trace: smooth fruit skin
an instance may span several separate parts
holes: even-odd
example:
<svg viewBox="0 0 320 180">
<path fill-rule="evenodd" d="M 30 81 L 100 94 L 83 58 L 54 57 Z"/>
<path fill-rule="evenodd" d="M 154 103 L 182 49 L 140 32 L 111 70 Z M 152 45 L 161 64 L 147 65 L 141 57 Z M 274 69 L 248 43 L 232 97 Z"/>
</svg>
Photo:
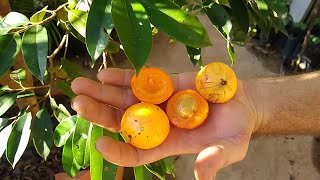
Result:
<svg viewBox="0 0 320 180">
<path fill-rule="evenodd" d="M 155 147 L 161 144 L 165 140 L 169 133 L 170 128 L 170 124 L 167 116 L 163 110 L 157 106 L 152 104 L 146 103 L 139 103 L 133 105 L 126 110 L 122 118 L 121 123 L 121 133 L 125 141 L 138 148 L 143 149 L 150 149 Z"/>
<path fill-rule="evenodd" d="M 220 62 L 214 62 L 207 65 L 201 69 L 198 73 L 196 77 L 196 88 L 199 93 L 207 100 L 210 102 L 215 103 L 224 103 L 228 101 L 235 95 L 237 88 L 237 78 L 232 68 L 225 64 Z"/>
<path fill-rule="evenodd" d="M 159 68 L 142 68 L 139 73 L 138 76 L 134 75 L 132 78 L 131 82 L 131 86 L 133 93 L 137 98 L 143 102 L 145 102 L 153 104 L 158 104 L 162 103 L 168 99 L 172 94 L 174 90 L 174 88 L 172 80 L 169 74 Z"/>
<path fill-rule="evenodd" d="M 171 123 L 177 127 L 180 128 L 189 129 L 193 129 L 200 126 L 206 119 L 208 115 L 209 109 L 208 103 L 200 94 L 193 90 L 188 89 L 190 90 L 185 90 L 179 91 L 172 96 L 168 101 L 166 109 L 167 114 Z"/>
</svg>

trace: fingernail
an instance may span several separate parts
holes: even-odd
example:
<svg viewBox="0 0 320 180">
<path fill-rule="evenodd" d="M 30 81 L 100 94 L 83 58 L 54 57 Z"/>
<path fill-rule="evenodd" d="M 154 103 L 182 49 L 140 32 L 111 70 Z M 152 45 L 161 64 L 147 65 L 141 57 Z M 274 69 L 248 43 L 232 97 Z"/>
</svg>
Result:
<svg viewBox="0 0 320 180">
<path fill-rule="evenodd" d="M 71 99 L 71 107 L 74 111 L 75 110 L 74 105 L 74 99 L 75 98 Z"/>
</svg>

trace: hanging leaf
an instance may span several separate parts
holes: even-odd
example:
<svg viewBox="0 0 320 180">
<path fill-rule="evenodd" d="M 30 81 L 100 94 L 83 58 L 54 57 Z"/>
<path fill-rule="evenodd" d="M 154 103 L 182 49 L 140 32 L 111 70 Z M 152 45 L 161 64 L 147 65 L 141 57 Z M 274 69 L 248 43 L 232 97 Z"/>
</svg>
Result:
<svg viewBox="0 0 320 180">
<path fill-rule="evenodd" d="M 24 152 L 28 144 L 30 135 L 31 133 L 31 123 L 32 117 L 31 112 L 30 112 L 21 116 L 17 121 L 13 127 L 10 135 L 8 141 L 6 151 L 7 160 L 12 166 L 14 168 L 16 164 L 19 160 Z"/>
<path fill-rule="evenodd" d="M 122 45 L 127 56 L 129 60 L 134 67 L 137 73 L 139 72 L 142 67 L 145 63 L 150 54 L 152 45 L 152 34 L 149 19 L 147 14 L 143 6 L 136 0 L 112 0 L 112 15 L 113 21 L 119 37 Z"/>
<path fill-rule="evenodd" d="M 206 0 L 204 3 L 205 7 L 205 11 L 208 17 L 214 26 L 220 33 L 223 37 L 227 39 L 227 37 L 228 37 L 232 27 L 232 25 L 230 21 L 229 16 L 227 12 L 223 6 L 219 5 L 216 3 L 212 3 L 212 1 L 208 0 Z"/>
<path fill-rule="evenodd" d="M 166 33 L 170 36 L 186 45 L 199 48 L 209 46 L 211 45 L 207 32 L 203 26 L 196 17 L 192 15 L 185 12 L 172 2 L 167 0 L 139 0 L 146 10 L 149 16 L 151 23 L 158 29 Z"/>
<path fill-rule="evenodd" d="M 80 0 L 68 0 L 69 6 L 70 9 L 74 9 L 79 1 Z"/>
<path fill-rule="evenodd" d="M 77 95 L 72 91 L 70 84 L 64 81 L 58 81 L 60 82 L 56 82 L 58 83 L 56 84 L 58 88 L 62 90 L 64 93 L 66 95 L 71 98 L 73 98 Z"/>
<path fill-rule="evenodd" d="M 152 180 L 152 174 L 143 166 L 137 166 L 139 167 L 134 167 L 134 175 L 136 180 Z"/>
<path fill-rule="evenodd" d="M 92 128 L 92 124 L 89 122 L 80 117 L 79 117 L 76 123 L 75 131 L 73 136 L 72 145 L 72 152 L 75 159 L 78 165 L 79 165 L 83 168 L 86 168 L 90 163 L 90 139 Z"/>
<path fill-rule="evenodd" d="M 109 38 L 105 31 L 109 32 L 110 33 L 113 27 L 113 25 L 111 13 L 111 0 L 94 0 L 92 3 L 88 16 L 88 22 L 86 26 L 86 46 L 92 60 L 95 61 L 100 57 L 106 47 L 108 43 Z"/>
<path fill-rule="evenodd" d="M 11 93 L 0 97 L 0 116 L 2 116 L 14 103 L 17 97 L 17 94 L 15 93 Z"/>
<path fill-rule="evenodd" d="M 46 109 L 42 109 L 36 114 L 36 118 L 33 124 L 32 130 L 33 134 L 33 142 L 36 150 L 40 156 L 44 158 L 45 161 L 50 152 L 51 146 L 52 148 L 53 135 L 53 131 L 52 124 L 49 113 L 48 113 Z"/>
<path fill-rule="evenodd" d="M 15 58 L 19 51 L 21 44 L 20 34 L 8 34 L 6 35 L 0 36 L 0 60 L 1 58 L 0 65 L 0 78 L 11 68 L 15 60 Z"/>
<path fill-rule="evenodd" d="M 258 0 L 255 2 L 250 2 L 250 6 L 248 6 L 248 8 L 251 13 L 254 20 L 257 24 L 261 30 L 264 36 L 268 39 L 271 29 L 271 24 L 270 20 L 268 16 L 268 10 L 263 7 L 266 5 L 262 0 Z"/>
<path fill-rule="evenodd" d="M 71 116 L 71 115 L 68 111 L 64 106 L 65 105 L 59 104 L 59 107 L 57 104 L 55 100 L 53 99 L 55 98 L 50 97 L 50 104 L 53 111 L 53 113 L 57 120 L 60 122 L 67 118 Z"/>
<path fill-rule="evenodd" d="M 232 44 L 227 42 L 227 48 L 229 56 L 231 60 L 231 65 L 233 65 L 235 60 L 235 54 L 234 49 Z"/>
<path fill-rule="evenodd" d="M 0 158 L 1 158 L 7 147 L 7 143 L 11 132 L 12 130 L 12 124 L 10 124 L 1 131 L 0 132 L 1 141 L 0 142 Z"/>
<path fill-rule="evenodd" d="M 109 53 L 116 53 L 120 51 L 120 45 L 114 41 L 109 41 L 107 46 L 105 50 L 106 51 Z"/>
<path fill-rule="evenodd" d="M 288 1 L 270 0 L 263 0 L 271 9 L 275 11 L 279 14 L 284 14 L 288 12 L 288 10 L 287 5 Z"/>
<path fill-rule="evenodd" d="M 8 24 L 4 22 L 1 20 L 0 21 L 0 36 L 7 34 L 13 27 L 12 27 Z"/>
<path fill-rule="evenodd" d="M 26 71 L 23 69 L 19 69 L 12 71 L 10 74 L 10 78 L 16 82 L 19 83 L 24 80 L 26 79 Z"/>
<path fill-rule="evenodd" d="M 105 135 L 112 136 L 116 138 L 118 135 L 114 133 L 109 132 L 100 127 L 96 126 L 93 126 L 91 134 L 90 147 L 90 175 L 92 179 L 101 180 L 106 180 L 115 179 L 118 166 L 111 163 L 105 160 L 104 159 L 100 153 L 96 150 L 95 146 L 97 139 Z"/>
<path fill-rule="evenodd" d="M 159 160 L 155 162 L 150 164 L 146 164 L 145 166 L 148 170 L 159 178 L 159 179 L 164 180 L 166 179 L 166 174 L 170 174 L 174 176 L 173 169 L 174 171 L 174 159 L 173 161 L 172 157 L 167 158 L 165 159 Z"/>
<path fill-rule="evenodd" d="M 30 19 L 30 21 L 35 23 L 40 22 L 43 20 L 46 14 L 46 13 L 48 6 L 45 6 L 44 8 L 34 14 Z"/>
<path fill-rule="evenodd" d="M 275 16 L 276 14 L 275 12 L 270 10 L 269 12 L 271 20 L 271 23 L 275 29 L 281 32 L 287 36 L 288 36 L 288 33 L 286 29 L 285 23 L 280 18 Z"/>
<path fill-rule="evenodd" d="M 7 118 L 0 118 L 0 131 L 5 127 L 7 126 L 8 120 Z"/>
<path fill-rule="evenodd" d="M 201 65 L 202 67 L 201 52 L 201 48 L 195 48 L 188 46 L 186 46 L 186 47 L 188 54 L 189 58 L 194 66 L 198 63 L 200 67 Z"/>
<path fill-rule="evenodd" d="M 4 22 L 13 27 L 24 26 L 30 23 L 29 19 L 24 15 L 18 12 L 10 12 L 3 18 L 3 22 Z"/>
<path fill-rule="evenodd" d="M 230 7 L 232 8 L 232 13 L 233 15 L 236 19 L 240 26 L 242 31 L 245 33 L 249 32 L 248 31 L 249 25 L 249 17 L 247 7 L 245 3 L 247 2 L 244 0 L 229 0 Z"/>
<path fill-rule="evenodd" d="M 66 144 L 67 141 L 71 135 L 74 131 L 75 129 L 75 125 L 78 118 L 76 115 L 67 118 L 60 122 L 60 123 L 56 128 L 53 135 L 54 139 L 54 143 L 56 147 L 61 147 Z"/>
<path fill-rule="evenodd" d="M 72 148 L 72 143 L 73 135 L 71 135 L 67 141 L 63 148 L 62 157 L 62 163 L 64 171 L 68 174 L 68 176 L 72 177 L 72 178 L 76 176 L 76 175 L 79 171 L 81 167 L 78 165 L 73 155 Z"/>
<path fill-rule="evenodd" d="M 22 39 L 22 49 L 25 63 L 30 72 L 38 79 L 43 83 L 46 67 L 47 63 L 48 47 L 48 39 L 47 32 L 46 28 L 45 28 L 40 25 L 36 25 L 25 32 Z"/>
<path fill-rule="evenodd" d="M 73 27 L 74 27 L 81 36 L 85 37 L 86 33 L 86 25 L 88 14 L 89 13 L 79 10 L 72 10 L 68 11 L 68 19 Z"/>
</svg>

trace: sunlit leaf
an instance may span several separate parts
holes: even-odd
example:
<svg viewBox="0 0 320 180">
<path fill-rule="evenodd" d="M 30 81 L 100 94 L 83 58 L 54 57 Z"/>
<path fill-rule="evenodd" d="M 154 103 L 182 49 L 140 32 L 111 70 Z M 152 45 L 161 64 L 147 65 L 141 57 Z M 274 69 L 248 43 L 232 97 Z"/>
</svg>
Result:
<svg viewBox="0 0 320 180">
<path fill-rule="evenodd" d="M 11 26 L 15 27 L 22 26 L 26 25 L 30 23 L 29 19 L 24 15 L 18 12 L 10 12 L 3 18 L 3 22 L 4 22 Z"/>
<path fill-rule="evenodd" d="M 186 47 L 188 54 L 189 58 L 193 64 L 194 66 L 198 63 L 201 67 L 202 66 L 201 53 L 201 48 L 195 48 L 188 46 L 186 46 Z"/>
<path fill-rule="evenodd" d="M 0 131 L 0 135 L 1 139 L 0 144 L 0 158 L 1 158 L 7 147 L 7 143 L 11 132 L 12 130 L 12 124 L 11 124 L 7 126 L 2 130 Z"/>
<path fill-rule="evenodd" d="M 94 125 L 91 133 L 90 150 L 90 175 L 93 179 L 106 180 L 115 179 L 117 173 L 118 166 L 111 163 L 105 160 L 104 159 L 100 153 L 96 150 L 95 146 L 97 139 L 105 135 L 110 135 L 111 133 L 106 130 L 102 128 Z M 112 134 L 117 138 L 117 134 L 113 133 Z"/>
<path fill-rule="evenodd" d="M 7 34 L 13 27 L 6 23 L 1 20 L 0 21 L 0 36 Z"/>
<path fill-rule="evenodd" d="M 22 39 L 22 49 L 25 63 L 30 72 L 38 79 L 43 83 L 46 67 L 47 63 L 48 49 L 48 37 L 46 28 L 45 28 L 40 25 L 36 25 L 25 32 Z"/>
<path fill-rule="evenodd" d="M 246 33 L 248 32 L 249 24 L 249 17 L 247 8 L 245 2 L 246 4 L 246 0 L 229 0 L 229 3 L 232 9 L 232 13 L 233 15 L 236 19 L 240 26 L 242 31 Z"/>
<path fill-rule="evenodd" d="M 231 64 L 233 65 L 235 60 L 235 54 L 234 49 L 232 44 L 227 42 L 227 48 L 229 56 L 231 60 Z"/>
<path fill-rule="evenodd" d="M 143 166 L 137 166 L 139 167 L 134 167 L 134 171 L 135 179 L 138 180 L 152 180 L 152 175 L 149 170 L 148 170 Z"/>
<path fill-rule="evenodd" d="M 10 76 L 11 79 L 18 83 L 19 83 L 24 80 L 26 79 L 26 71 L 23 69 L 16 69 L 18 70 L 11 71 Z"/>
<path fill-rule="evenodd" d="M 166 33 L 175 39 L 189 46 L 199 48 L 209 46 L 211 45 L 207 32 L 203 26 L 195 16 L 187 13 L 178 7 L 177 5 L 170 1 L 166 0 L 139 0 L 146 10 L 149 16 L 151 23 L 158 29 Z"/>
<path fill-rule="evenodd" d="M 75 159 L 78 165 L 79 165 L 83 168 L 86 168 L 90 163 L 90 138 L 93 124 L 91 123 L 80 117 L 79 117 L 76 123 L 76 125 L 73 137 L 72 144 L 72 152 Z"/>
<path fill-rule="evenodd" d="M 30 135 L 31 133 L 31 123 L 32 117 L 31 112 L 25 114 L 20 117 L 19 118 L 13 127 L 10 135 L 8 141 L 6 151 L 6 156 L 8 161 L 12 166 L 14 168 L 16 164 L 19 160 L 24 152 L 28 144 Z"/>
<path fill-rule="evenodd" d="M 68 19 L 73 27 L 76 29 L 78 33 L 85 37 L 86 33 L 86 25 L 88 14 L 89 13 L 79 10 L 72 10 L 68 11 Z"/>
<path fill-rule="evenodd" d="M 52 124 L 49 113 L 48 113 L 46 109 L 42 109 L 36 114 L 36 118 L 33 124 L 32 130 L 33 134 L 33 141 L 35 148 L 39 155 L 45 159 L 46 160 L 52 146 L 53 136 L 53 131 Z"/>
<path fill-rule="evenodd" d="M 55 100 L 53 99 L 55 98 L 50 97 L 50 104 L 53 111 L 53 113 L 57 120 L 60 122 L 67 118 L 71 116 L 71 115 L 68 111 L 64 106 L 65 105 L 59 104 L 59 107 L 57 104 Z"/>
<path fill-rule="evenodd" d="M 78 117 L 74 115 L 68 118 L 67 118 L 60 122 L 60 123 L 56 128 L 53 135 L 54 139 L 54 143 L 56 147 L 61 147 L 66 144 L 67 141 L 73 132 L 74 132 L 75 128 L 75 124 L 78 118 Z"/>
<path fill-rule="evenodd" d="M 34 14 L 30 19 L 31 22 L 36 22 L 34 23 L 41 22 L 43 20 L 46 14 L 46 13 L 48 6 L 45 6 L 44 8 Z"/>
<path fill-rule="evenodd" d="M 75 177 L 78 172 L 79 172 L 81 167 L 78 165 L 73 155 L 72 148 L 72 143 L 73 135 L 71 135 L 67 141 L 63 148 L 62 157 L 62 163 L 64 171 L 71 177 Z"/>
<path fill-rule="evenodd" d="M 152 45 L 152 34 L 149 19 L 145 9 L 137 0 L 112 0 L 112 15 L 113 21 L 125 53 L 138 73 L 142 67 L 145 63 L 150 54 Z"/>
<path fill-rule="evenodd" d="M 0 116 L 2 116 L 14 103 L 17 97 L 17 94 L 15 93 L 11 93 L 0 97 Z"/>
<path fill-rule="evenodd" d="M 11 68 L 15 60 L 15 58 L 19 51 L 21 46 L 21 42 L 20 35 L 18 34 L 8 34 L 6 35 L 0 36 L 0 78 Z"/>
</svg>

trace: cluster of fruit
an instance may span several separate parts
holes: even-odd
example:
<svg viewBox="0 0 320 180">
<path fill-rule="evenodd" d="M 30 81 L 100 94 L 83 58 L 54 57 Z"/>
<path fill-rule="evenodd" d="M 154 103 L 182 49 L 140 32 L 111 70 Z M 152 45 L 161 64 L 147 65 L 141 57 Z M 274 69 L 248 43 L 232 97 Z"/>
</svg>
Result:
<svg viewBox="0 0 320 180">
<path fill-rule="evenodd" d="M 173 94 L 174 90 L 174 85 L 170 76 L 165 72 L 158 68 L 142 68 L 138 76 L 134 75 L 131 81 L 131 86 L 133 93 L 143 103 L 138 103 L 133 105 L 126 110 L 122 118 L 121 125 L 121 133 L 125 141 L 138 148 L 145 149 L 151 149 L 161 144 L 167 137 L 170 131 L 170 122 L 175 126 L 179 128 L 192 129 L 199 127 L 207 118 L 209 111 L 208 101 L 212 103 L 223 103 L 229 101 L 235 94 L 237 87 L 237 79 L 235 74 L 229 66 L 220 62 L 213 62 L 201 68 L 196 77 L 195 84 L 197 91 L 189 89 L 178 91 Z M 167 100 L 165 112 L 159 107 L 164 105 Z"/>
</svg>

